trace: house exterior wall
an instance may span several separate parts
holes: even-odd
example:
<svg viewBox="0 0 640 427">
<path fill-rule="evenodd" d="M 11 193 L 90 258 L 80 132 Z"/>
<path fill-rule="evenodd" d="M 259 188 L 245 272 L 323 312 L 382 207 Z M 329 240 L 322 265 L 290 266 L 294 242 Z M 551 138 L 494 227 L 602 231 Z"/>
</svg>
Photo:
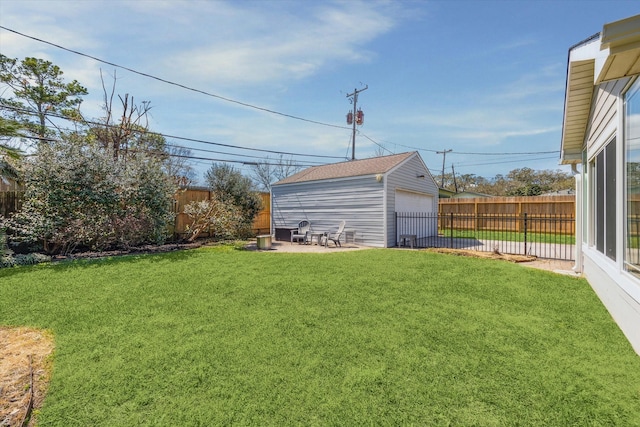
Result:
<svg viewBox="0 0 640 427">
<path fill-rule="evenodd" d="M 603 83 L 595 87 L 595 95 L 593 99 L 585 144 L 586 154 L 586 162 L 583 167 L 581 180 L 583 184 L 582 196 L 587 202 L 581 213 L 584 224 L 582 242 L 577 240 L 576 245 L 581 245 L 582 259 L 577 262 L 591 286 L 629 341 L 636 352 L 640 355 L 640 287 L 640 280 L 625 270 L 624 263 L 625 239 L 625 205 L 626 201 L 624 152 L 625 148 L 624 121 L 624 97 L 631 78 L 624 78 Z M 608 257 L 596 248 L 595 224 L 597 220 L 596 190 L 595 178 L 590 176 L 592 163 L 597 155 L 613 140 L 615 144 L 616 153 L 615 188 L 615 222 L 616 254 L 615 259 Z"/>
<path fill-rule="evenodd" d="M 621 79 L 604 83 L 598 86 L 591 110 L 587 141 L 588 154 L 592 155 L 595 151 L 599 151 L 616 131 L 618 124 L 618 101 L 623 90 L 630 79 Z"/>
<path fill-rule="evenodd" d="M 636 352 L 640 353 L 640 238 L 640 120 L 640 14 L 619 21 L 604 24 L 603 31 L 569 48 L 561 156 L 562 164 L 582 165 L 581 173 L 576 176 L 576 207 L 578 231 L 576 235 L 577 256 L 575 270 L 581 271 L 630 342 Z"/>
<path fill-rule="evenodd" d="M 636 353 L 640 354 L 640 302 L 626 291 L 637 287 L 638 283 L 619 269 L 607 259 L 602 259 L 603 255 L 588 250 L 584 255 L 583 262 L 583 272 L 595 292 L 630 343 Z"/>
<path fill-rule="evenodd" d="M 272 187 L 272 229 L 280 227 L 294 227 L 302 220 L 310 220 L 312 230 L 320 232 L 333 231 L 337 228 L 341 220 L 346 221 L 345 230 L 355 230 L 356 243 L 368 246 L 379 247 L 384 247 L 384 211 L 383 207 L 384 181 L 377 181 L 375 174 L 357 177 L 277 185 Z"/>
</svg>

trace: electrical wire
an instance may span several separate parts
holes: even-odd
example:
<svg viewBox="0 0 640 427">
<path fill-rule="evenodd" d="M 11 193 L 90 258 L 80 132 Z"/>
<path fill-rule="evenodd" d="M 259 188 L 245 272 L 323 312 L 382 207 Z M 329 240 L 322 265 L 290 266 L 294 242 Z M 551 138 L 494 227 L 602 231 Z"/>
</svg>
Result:
<svg viewBox="0 0 640 427">
<path fill-rule="evenodd" d="M 501 152 L 497 153 L 491 152 L 485 152 L 481 153 L 477 152 L 464 152 L 453 150 L 446 153 L 450 154 L 471 155 L 494 155 L 498 156 L 505 155 L 536 155 L 545 154 L 560 153 L 560 150 L 547 151 L 531 152 Z M 388 143 L 411 149 L 419 151 L 423 151 L 427 152 L 438 153 L 442 150 L 433 150 L 424 148 L 416 147 L 405 145 L 398 143 L 386 141 Z M 377 145 L 380 146 L 380 144 L 375 141 L 371 138 L 364 134 L 361 135 Z"/>
<path fill-rule="evenodd" d="M 0 25 L 0 28 L 13 33 L 57 48 L 78 55 L 115 67 L 149 78 L 171 85 L 194 92 L 246 107 L 269 113 L 318 125 L 342 129 L 349 129 L 348 127 L 321 122 L 300 117 L 280 112 L 233 99 L 194 88 L 146 73 L 138 71 L 128 67 L 120 65 L 74 50 L 62 46 L 33 36 L 28 35 Z"/>
<path fill-rule="evenodd" d="M 323 158 L 344 160 L 345 157 L 308 154 L 253 148 L 244 147 L 235 145 L 220 143 L 198 139 L 166 134 L 152 131 L 142 131 L 132 130 L 135 132 L 145 133 L 149 135 L 162 136 L 160 137 L 199 143 L 237 149 L 274 154 L 304 157 Z M 0 104 L 0 107 L 17 112 L 34 116 L 38 116 L 37 112 L 31 110 L 18 108 L 16 107 L 4 104 Z M 88 125 L 104 127 L 118 128 L 118 125 L 106 125 L 102 123 L 84 119 L 83 122 Z M 57 114 L 51 113 L 47 113 L 48 116 L 59 118 L 65 120 L 72 120 L 67 117 Z M 233 153 L 225 153 L 229 155 Z"/>
</svg>

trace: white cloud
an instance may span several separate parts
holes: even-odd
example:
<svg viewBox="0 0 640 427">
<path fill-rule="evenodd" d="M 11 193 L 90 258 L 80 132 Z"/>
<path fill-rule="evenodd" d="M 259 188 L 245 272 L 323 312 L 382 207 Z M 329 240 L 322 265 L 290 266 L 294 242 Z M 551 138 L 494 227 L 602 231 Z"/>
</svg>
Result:
<svg viewBox="0 0 640 427">
<path fill-rule="evenodd" d="M 161 67 L 174 69 L 173 73 L 186 74 L 199 81 L 212 81 L 219 85 L 251 85 L 270 82 L 278 82 L 309 77 L 335 61 L 344 63 L 365 62 L 371 59 L 374 53 L 365 49 L 364 45 L 392 28 L 394 24 L 393 19 L 375 4 L 349 2 L 345 3 L 315 6 L 311 3 L 303 3 L 306 12 L 295 15 L 278 10 L 276 14 L 269 10 L 270 3 L 259 9 L 236 9 L 235 14 L 228 4 L 223 15 L 226 22 L 222 23 L 224 33 L 216 31 L 217 19 L 213 18 L 210 40 L 200 40 L 197 46 L 188 51 L 176 52 L 164 61 Z M 357 16 L 357 25 L 354 25 L 354 16 Z M 227 29 L 233 34 L 230 38 Z"/>
</svg>

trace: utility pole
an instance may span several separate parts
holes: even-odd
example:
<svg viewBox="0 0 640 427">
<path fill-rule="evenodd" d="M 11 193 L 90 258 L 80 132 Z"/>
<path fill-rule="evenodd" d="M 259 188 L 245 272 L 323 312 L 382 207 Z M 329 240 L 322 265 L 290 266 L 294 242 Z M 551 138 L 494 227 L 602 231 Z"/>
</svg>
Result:
<svg viewBox="0 0 640 427">
<path fill-rule="evenodd" d="M 436 151 L 436 154 L 443 154 L 443 161 L 441 179 L 441 188 L 445 187 L 444 186 L 444 179 L 445 165 L 446 153 L 450 152 L 453 150 L 451 149 L 446 149 L 442 151 Z"/>
<path fill-rule="evenodd" d="M 355 147 L 356 125 L 358 120 L 356 119 L 357 115 L 357 109 L 356 107 L 359 93 L 364 91 L 368 89 L 368 85 L 364 85 L 366 86 L 362 89 L 359 90 L 354 88 L 354 92 L 350 94 L 346 94 L 347 98 L 353 97 L 353 120 L 352 143 L 352 156 L 351 160 L 355 160 Z M 363 123 L 358 123 L 361 124 Z"/>
<path fill-rule="evenodd" d="M 455 172 L 453 162 L 452 165 L 452 171 L 454 184 L 455 192 L 458 193 L 458 188 L 456 180 Z"/>
</svg>

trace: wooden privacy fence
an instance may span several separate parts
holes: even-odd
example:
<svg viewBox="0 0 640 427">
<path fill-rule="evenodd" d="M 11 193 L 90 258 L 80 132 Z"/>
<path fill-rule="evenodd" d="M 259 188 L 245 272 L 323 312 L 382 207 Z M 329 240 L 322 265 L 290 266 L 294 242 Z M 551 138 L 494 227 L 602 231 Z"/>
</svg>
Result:
<svg viewBox="0 0 640 427">
<path fill-rule="evenodd" d="M 0 194 L 0 216 L 8 217 L 11 213 L 19 211 L 21 207 L 24 196 L 24 191 L 2 191 Z"/>
<path fill-rule="evenodd" d="M 12 213 L 20 210 L 24 197 L 24 187 L 14 181 L 1 179 L 0 177 L 0 216 L 8 217 Z"/>
<path fill-rule="evenodd" d="M 575 195 L 562 196 L 501 197 L 457 199 L 439 199 L 439 219 L 447 223 L 439 224 L 439 228 L 453 228 L 459 230 L 495 230 L 521 232 L 525 230 L 525 217 L 528 222 L 526 229 L 530 232 L 539 232 L 569 235 L 575 234 Z"/>
<path fill-rule="evenodd" d="M 173 233 L 179 236 L 186 233 L 187 225 L 191 223 L 191 219 L 184 212 L 184 207 L 191 202 L 207 200 L 211 199 L 211 191 L 206 188 L 189 188 L 178 192 L 174 198 L 173 212 L 176 214 L 175 219 Z M 253 224 L 253 232 L 256 234 L 270 233 L 270 197 L 269 193 L 260 193 L 262 200 L 263 207 L 256 217 Z"/>
</svg>

